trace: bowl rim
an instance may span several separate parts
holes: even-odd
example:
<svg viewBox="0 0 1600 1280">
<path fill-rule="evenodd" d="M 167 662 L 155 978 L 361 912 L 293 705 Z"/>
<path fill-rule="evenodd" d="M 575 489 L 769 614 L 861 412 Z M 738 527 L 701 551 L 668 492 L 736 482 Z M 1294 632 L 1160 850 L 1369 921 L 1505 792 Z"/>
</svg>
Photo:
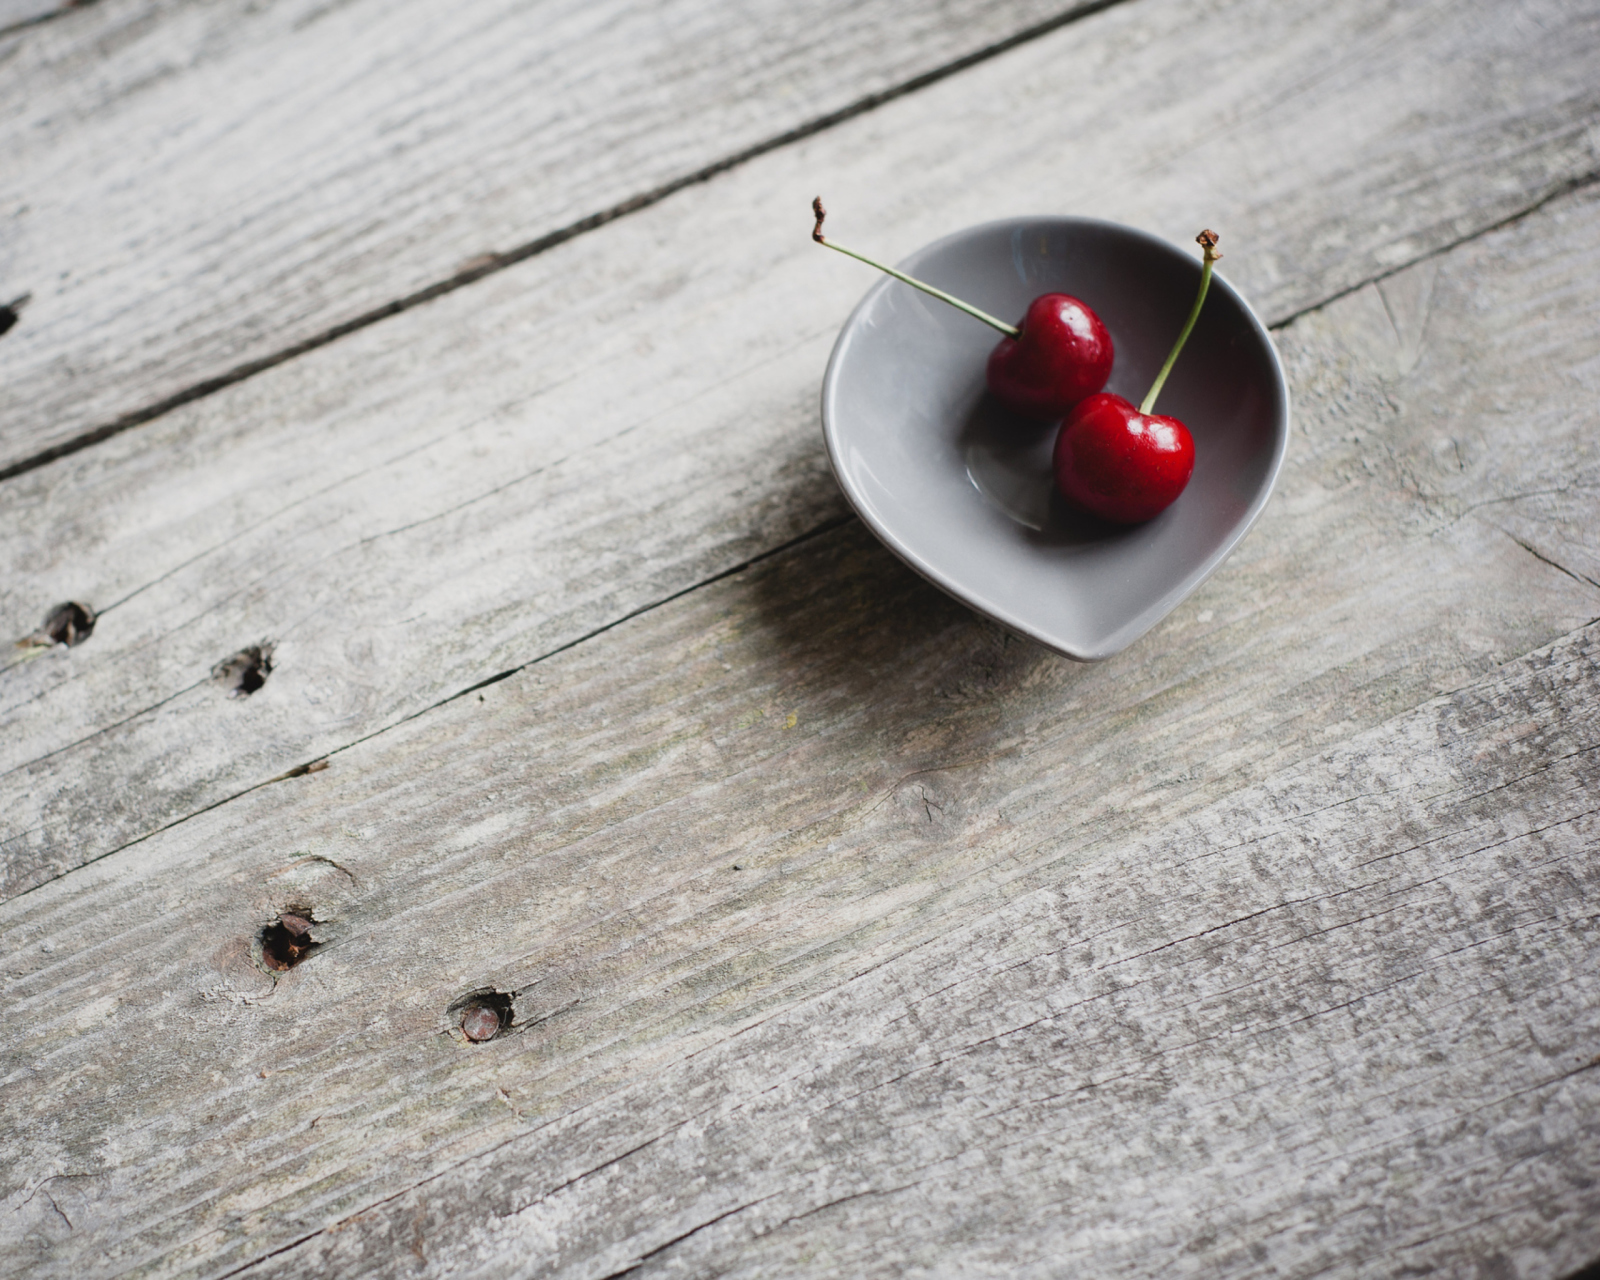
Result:
<svg viewBox="0 0 1600 1280">
<path fill-rule="evenodd" d="M 1083 662 L 1100 662 L 1134 643 L 1166 617 L 1214 573 L 1255 525 L 1272 495 L 1285 458 L 1292 427 L 1288 383 L 1280 355 L 1268 329 L 1248 300 L 1225 278 L 1219 268 L 1214 268 L 1210 289 L 1222 288 L 1239 308 L 1266 353 L 1273 380 L 1277 430 L 1266 478 L 1240 521 L 1184 583 L 1164 609 L 1129 634 L 1117 633 L 1105 649 L 1080 651 L 1042 632 L 1006 607 L 957 582 L 920 555 L 877 519 L 856 492 L 841 464 L 842 445 L 835 401 L 848 338 L 862 325 L 863 316 L 885 290 L 902 283 L 884 275 L 865 292 L 841 328 L 832 349 L 821 386 L 821 414 L 824 439 L 833 475 L 852 510 L 885 546 L 906 565 L 960 603 L 1008 629 L 1070 659 Z M 1021 227 L 1093 228 L 1127 236 L 1192 264 L 1197 280 L 1202 263 L 1171 242 L 1143 229 L 1105 219 L 1074 215 L 1016 215 L 971 225 L 930 241 L 894 264 L 910 275 L 920 261 L 951 245 L 981 234 L 1014 231 Z"/>
</svg>

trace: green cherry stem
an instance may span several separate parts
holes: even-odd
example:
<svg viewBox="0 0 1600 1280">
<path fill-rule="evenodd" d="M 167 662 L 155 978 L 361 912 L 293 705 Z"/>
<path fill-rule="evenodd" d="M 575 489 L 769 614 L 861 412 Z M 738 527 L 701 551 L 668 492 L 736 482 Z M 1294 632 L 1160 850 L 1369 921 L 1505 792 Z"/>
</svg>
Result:
<svg viewBox="0 0 1600 1280">
<path fill-rule="evenodd" d="M 1020 335 L 1020 328 L 1008 324 L 955 297 L 864 255 L 843 247 L 825 238 L 821 232 L 826 213 L 820 197 L 816 197 L 812 206 L 816 221 L 812 236 L 817 243 L 860 261 L 949 304 L 961 311 L 989 325 L 1014 339 Z"/>
<path fill-rule="evenodd" d="M 1196 239 L 1202 248 L 1204 263 L 1199 291 L 1187 320 L 1176 342 L 1139 408 L 1140 414 L 1150 414 L 1160 391 L 1192 331 L 1199 316 L 1209 288 L 1215 262 L 1223 256 L 1215 250 L 1219 238 L 1216 232 L 1204 229 Z"/>
</svg>

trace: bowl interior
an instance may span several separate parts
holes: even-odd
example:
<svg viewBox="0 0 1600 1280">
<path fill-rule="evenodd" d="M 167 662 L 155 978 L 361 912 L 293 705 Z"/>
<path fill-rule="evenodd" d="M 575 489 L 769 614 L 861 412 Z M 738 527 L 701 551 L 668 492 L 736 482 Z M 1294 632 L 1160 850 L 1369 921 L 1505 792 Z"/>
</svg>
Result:
<svg viewBox="0 0 1600 1280">
<path fill-rule="evenodd" d="M 883 276 L 857 307 L 836 343 L 823 388 L 823 426 L 835 474 L 852 505 L 880 538 L 912 567 L 973 608 L 1067 656 L 1091 661 L 1111 655 L 1148 630 L 1209 575 L 1245 533 L 1268 499 L 1288 439 L 1288 395 L 1280 363 L 1266 330 L 1245 301 L 1217 274 L 1199 320 L 1155 410 L 1182 419 L 1196 440 L 1195 474 L 1180 499 L 1149 524 L 1120 529 L 1077 515 L 1055 494 L 1049 464 L 1058 424 L 1029 422 L 1005 411 L 985 392 L 984 363 L 998 336 L 992 329 L 897 281 Z M 1032 218 L 987 224 L 944 238 L 913 255 L 900 268 L 1005 319 L 1019 319 L 1034 296 L 1053 291 L 1075 294 L 1100 315 L 1115 343 L 1115 364 L 1107 389 L 1138 403 L 1178 334 L 1199 284 L 1200 258 L 1135 229 L 1081 218 Z"/>
</svg>

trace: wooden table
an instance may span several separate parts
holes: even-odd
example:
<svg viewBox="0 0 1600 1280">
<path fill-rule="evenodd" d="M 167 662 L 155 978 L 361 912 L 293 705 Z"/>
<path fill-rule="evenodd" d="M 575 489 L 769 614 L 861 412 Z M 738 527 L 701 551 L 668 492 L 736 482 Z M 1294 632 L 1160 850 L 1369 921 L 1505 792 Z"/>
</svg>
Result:
<svg viewBox="0 0 1600 1280">
<path fill-rule="evenodd" d="M 0 40 L 0 300 L 32 295 L 0 342 L 0 617 L 20 637 L 69 599 L 98 612 L 89 637 L 0 659 L 1 1273 L 8 1276 L 1565 1276 L 1600 1253 L 1600 7 L 1582 0 L 1098 0 L 586 0 L 103 0 L 87 9 L 12 0 Z M 1223 231 L 1226 273 L 1270 322 L 1293 385 L 1294 440 L 1268 513 L 1222 571 L 1130 650 L 1086 668 L 1009 637 L 911 575 L 852 518 L 827 469 L 816 402 L 829 346 L 870 274 L 809 243 L 808 201 L 822 191 L 843 242 L 894 258 L 967 223 L 1031 211 L 1108 216 L 1186 243 L 1202 224 Z M 266 963 L 281 915 L 307 918 L 314 945 L 292 969 Z M 458 1024 L 473 999 L 507 1011 L 500 1034 L 473 1044 Z M 228 658 L 262 647 L 249 696 Z"/>
</svg>

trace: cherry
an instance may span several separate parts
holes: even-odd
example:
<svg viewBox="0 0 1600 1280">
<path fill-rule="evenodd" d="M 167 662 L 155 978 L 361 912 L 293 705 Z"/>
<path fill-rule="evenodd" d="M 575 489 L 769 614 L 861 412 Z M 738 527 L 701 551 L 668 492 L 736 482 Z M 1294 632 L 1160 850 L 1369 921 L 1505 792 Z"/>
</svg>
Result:
<svg viewBox="0 0 1600 1280">
<path fill-rule="evenodd" d="M 1079 401 L 1103 388 L 1113 366 L 1113 342 L 1103 323 L 1087 305 L 1070 295 L 1057 293 L 1041 295 L 1030 304 L 1020 326 L 1009 325 L 963 301 L 870 258 L 827 240 L 821 232 L 826 212 L 819 197 L 813 201 L 814 241 L 876 268 L 992 326 L 1005 335 L 991 353 L 985 372 L 990 391 L 1008 408 L 1021 415 L 1049 420 L 1063 418 Z"/>
<path fill-rule="evenodd" d="M 1052 293 L 1037 297 L 1028 307 L 1017 338 L 1003 337 L 989 356 L 986 371 L 988 387 L 1008 407 L 1029 417 L 1060 419 L 1084 398 L 1102 390 L 1110 374 L 1114 356 L 1112 340 L 1104 324 L 1088 306 L 1070 294 Z"/>
<path fill-rule="evenodd" d="M 1194 467 L 1194 443 L 1186 426 L 1176 418 L 1151 413 L 1156 399 L 1195 324 L 1207 293 L 1215 261 L 1219 259 L 1216 233 L 1206 230 L 1197 239 L 1203 250 L 1204 262 L 1198 295 L 1179 337 L 1143 402 L 1137 409 L 1123 397 L 1102 392 L 1081 401 L 1064 422 L 1056 443 L 1053 462 L 1057 487 L 1067 499 L 1088 512 L 1114 523 L 1133 524 L 1149 520 L 1171 505 L 1186 487 Z"/>
<path fill-rule="evenodd" d="M 1113 523 L 1132 524 L 1149 520 L 1169 506 L 1182 493 L 1192 474 L 1195 456 L 1192 435 L 1177 418 L 1140 413 L 1125 397 L 1101 392 L 1080 402 L 1063 425 L 1054 449 L 1054 470 L 1058 489 L 1075 505 Z"/>
</svg>

